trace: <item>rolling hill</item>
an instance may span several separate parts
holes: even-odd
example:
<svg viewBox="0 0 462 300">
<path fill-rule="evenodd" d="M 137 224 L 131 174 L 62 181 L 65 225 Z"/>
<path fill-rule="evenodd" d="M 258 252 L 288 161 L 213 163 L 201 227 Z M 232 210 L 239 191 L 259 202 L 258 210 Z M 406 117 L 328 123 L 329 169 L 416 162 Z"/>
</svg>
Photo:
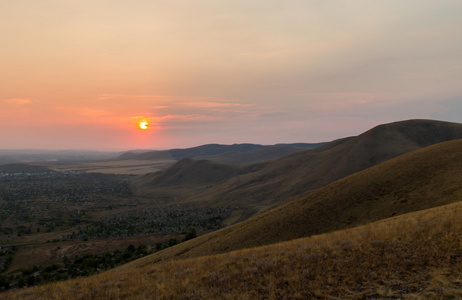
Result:
<svg viewBox="0 0 462 300">
<path fill-rule="evenodd" d="M 234 250 L 271 244 L 289 240 L 348 228 L 411 212 L 444 205 L 462 200 L 462 140 L 455 140 L 431 146 L 409 153 L 349 176 L 317 190 L 307 196 L 253 217 L 247 220 L 178 245 L 135 262 L 139 265 L 151 264 L 158 261 L 202 256 L 228 252 Z"/>
<path fill-rule="evenodd" d="M 151 256 L 135 262 L 95 276 L 1 293 L 0 299 L 121 299 L 143 299 L 147 298 L 166 299 L 275 299 L 282 298 L 305 299 L 330 299 L 334 298 L 351 299 L 457 299 L 462 296 L 460 275 L 462 271 L 462 221 L 461 217 L 462 203 L 458 203 L 401 215 L 354 228 L 248 249 L 190 259 L 177 259 L 167 262 L 153 263 Z"/>
<path fill-rule="evenodd" d="M 149 151 L 141 153 L 133 152 L 126 152 L 119 156 L 116 160 L 148 160 L 171 159 L 179 161 L 185 158 L 194 158 L 226 163 L 239 164 L 244 164 L 255 163 L 279 157 L 291 153 L 307 149 L 312 149 L 322 145 L 325 143 L 297 143 L 293 144 L 284 144 L 270 145 L 266 146 L 257 144 L 236 144 L 230 145 L 212 144 L 208 144 L 190 148 L 182 149 L 175 149 L 159 151 Z"/>
<path fill-rule="evenodd" d="M 247 166 L 244 172 L 235 172 L 235 176 L 224 176 L 220 178 L 230 177 L 220 183 L 195 178 L 190 180 L 203 183 L 203 187 L 189 190 L 187 180 L 170 182 L 170 191 L 164 181 L 159 186 L 159 178 L 166 177 L 167 169 L 164 173 L 148 174 L 141 178 L 136 179 L 133 183 L 138 193 L 153 196 L 170 197 L 176 201 L 204 202 L 209 204 L 234 205 L 248 209 L 239 220 L 242 220 L 258 212 L 308 194 L 316 189 L 348 175 L 352 174 L 411 151 L 433 144 L 450 140 L 462 138 L 462 124 L 428 120 L 408 120 L 378 126 L 358 136 L 341 139 L 325 144 L 317 148 L 296 152 L 277 159 L 255 165 L 255 167 Z M 184 178 L 190 178 L 190 168 L 181 169 L 181 164 L 173 167 L 178 178 L 185 172 Z"/>
<path fill-rule="evenodd" d="M 93 277 L 0 294 L 0 299 L 73 298 L 77 294 L 82 298 L 217 298 L 324 298 L 331 297 L 354 298 L 454 298 L 462 296 L 460 273 L 462 269 L 462 222 L 459 215 L 462 210 L 462 139 L 451 140 L 460 133 L 460 124 L 418 120 L 381 125 L 357 137 L 338 140 L 311 151 L 305 151 L 256 165 L 235 166 L 202 160 L 184 159 L 163 172 L 143 177 L 148 183 L 166 191 L 183 188 L 185 200 L 189 190 L 202 195 L 238 179 L 244 190 L 252 179 L 257 185 L 269 183 L 278 185 L 271 190 L 282 195 L 287 188 L 284 184 L 298 179 L 301 187 L 308 174 L 291 172 L 305 170 L 302 166 L 308 163 L 313 169 L 328 165 L 333 170 L 351 170 L 365 168 L 308 193 L 309 194 L 225 228 L 176 245 L 113 270 Z M 267 170 L 284 170 L 288 178 L 276 182 Z M 346 165 L 345 159 L 355 157 L 359 160 Z M 396 152 L 408 152 L 397 157 Z M 338 156 L 342 149 L 344 156 Z"/>
<path fill-rule="evenodd" d="M 246 152 L 254 150 L 263 147 L 262 145 L 252 144 L 236 144 L 232 145 L 210 144 L 184 149 L 174 149 L 168 150 L 150 151 L 142 153 L 125 153 L 118 157 L 118 159 L 158 159 L 158 157 L 166 158 L 164 157 L 172 158 L 176 160 L 180 160 L 186 158 L 192 158 L 200 156 L 214 155 L 230 151 L 242 152 Z"/>
<path fill-rule="evenodd" d="M 274 145 L 266 146 L 250 151 L 245 152 L 231 151 L 224 152 L 219 154 L 195 157 L 197 159 L 201 159 L 210 160 L 216 162 L 228 163 L 233 164 L 242 165 L 262 162 L 270 160 L 284 156 L 292 153 L 297 152 L 308 149 L 313 149 L 321 146 L 326 143 L 318 143 L 312 144 L 298 143 L 296 144 L 278 144 Z"/>
<path fill-rule="evenodd" d="M 243 173 L 247 173 L 247 168 L 231 164 L 218 163 L 207 160 L 194 160 L 190 158 L 185 158 L 162 172 L 151 181 L 150 182 L 157 186 L 174 186 L 178 185 L 195 187 L 204 184 L 216 184 Z"/>
</svg>

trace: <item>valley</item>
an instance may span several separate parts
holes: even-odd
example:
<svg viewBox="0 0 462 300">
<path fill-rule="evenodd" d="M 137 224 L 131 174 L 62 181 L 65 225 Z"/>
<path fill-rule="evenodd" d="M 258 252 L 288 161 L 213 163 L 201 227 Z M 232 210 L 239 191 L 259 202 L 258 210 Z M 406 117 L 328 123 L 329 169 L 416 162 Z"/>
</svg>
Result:
<svg viewBox="0 0 462 300">
<path fill-rule="evenodd" d="M 82 298 L 144 297 L 149 294 L 157 295 L 159 299 L 192 295 L 198 298 L 278 298 L 284 295 L 296 298 L 326 297 L 366 298 L 462 295 L 456 274 L 461 269 L 459 234 L 462 227 L 458 217 L 462 196 L 462 124 L 428 120 L 409 120 L 377 126 L 355 137 L 348 137 L 327 143 L 262 146 L 249 144 L 222 145 L 212 144 L 193 148 L 162 151 L 128 152 L 103 161 L 14 164 L 0 165 L 0 261 L 3 281 L 10 280 L 7 289 L 101 273 L 90 277 L 56 284 L 53 291 L 46 284 L 32 290 L 0 293 L 0 298 L 54 297 L 67 298 L 76 285 L 83 285 Z M 109 288 L 98 292 L 96 287 L 102 283 Z M 153 280 L 157 281 L 147 289 L 141 286 Z M 443 280 L 446 288 L 441 289 L 437 280 Z M 131 282 L 131 277 L 140 278 L 140 283 Z M 82 261 L 93 268 L 82 267 Z"/>
<path fill-rule="evenodd" d="M 172 205 L 151 199 L 133 196 L 126 175 L 95 173 L 84 173 L 73 171 L 58 172 L 41 168 L 24 172 L 2 172 L 0 178 L 0 246 L 5 250 L 17 248 L 7 268 L 8 272 L 13 274 L 22 268 L 28 268 L 39 265 L 47 265 L 61 262 L 63 258 L 86 254 L 96 254 L 124 249 L 132 244 L 137 245 L 143 244 L 154 247 L 158 243 L 167 243 L 171 238 L 181 240 L 187 232 L 193 230 L 202 233 L 217 229 L 222 227 L 221 221 L 227 218 L 230 213 L 230 208 L 210 208 L 191 205 Z M 0 259 L 0 265 L 5 265 L 5 260 Z"/>
</svg>

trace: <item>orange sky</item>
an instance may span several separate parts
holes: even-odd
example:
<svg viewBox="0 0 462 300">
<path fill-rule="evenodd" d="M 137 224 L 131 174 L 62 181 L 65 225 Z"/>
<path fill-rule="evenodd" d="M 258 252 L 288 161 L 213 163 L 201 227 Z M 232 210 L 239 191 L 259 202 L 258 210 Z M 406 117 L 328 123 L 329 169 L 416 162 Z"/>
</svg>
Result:
<svg viewBox="0 0 462 300">
<path fill-rule="evenodd" d="M 81 0 L 77 1 L 57 0 L 25 1 L 0 1 L 0 148 L 82 149 L 123 150 L 144 148 L 157 149 L 194 146 L 207 143 L 257 143 L 318 142 L 358 134 L 380 123 L 413 118 L 428 118 L 462 122 L 462 5 L 459 1 L 309 1 L 218 1 Z M 142 131 L 136 127 L 140 119 L 150 121 L 150 130 Z"/>
</svg>

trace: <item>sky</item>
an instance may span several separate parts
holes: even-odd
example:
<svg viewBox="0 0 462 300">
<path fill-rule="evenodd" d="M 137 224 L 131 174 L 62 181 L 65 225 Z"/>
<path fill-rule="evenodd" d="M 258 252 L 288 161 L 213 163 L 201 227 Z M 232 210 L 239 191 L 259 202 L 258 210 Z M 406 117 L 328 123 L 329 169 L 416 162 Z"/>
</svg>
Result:
<svg viewBox="0 0 462 300">
<path fill-rule="evenodd" d="M 322 142 L 359 134 L 379 124 L 409 119 L 433 119 L 462 123 L 462 1 L 394 0 L 287 0 L 158 0 L 0 0 L 0 149 L 80 149 L 111 150 L 184 148 L 210 143 L 251 143 L 266 144 L 304 142 Z M 137 124 L 141 121 L 149 122 L 148 130 L 140 130 Z"/>
</svg>

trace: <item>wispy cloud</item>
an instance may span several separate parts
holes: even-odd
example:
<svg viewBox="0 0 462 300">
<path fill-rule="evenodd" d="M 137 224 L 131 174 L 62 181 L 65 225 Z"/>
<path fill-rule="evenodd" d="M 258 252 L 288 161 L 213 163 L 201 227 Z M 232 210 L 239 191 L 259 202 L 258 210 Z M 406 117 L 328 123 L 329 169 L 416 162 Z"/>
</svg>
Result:
<svg viewBox="0 0 462 300">
<path fill-rule="evenodd" d="M 327 115 L 332 114 L 345 114 L 362 111 L 372 108 L 378 109 L 391 106 L 398 106 L 406 97 L 406 93 L 364 93 L 346 92 L 344 93 L 316 93 L 306 94 L 307 102 L 307 109 L 315 113 Z"/>
<path fill-rule="evenodd" d="M 11 105 L 21 106 L 33 103 L 34 101 L 35 103 L 35 99 L 21 98 L 15 98 L 11 99 L 3 99 L 2 101 Z"/>
<path fill-rule="evenodd" d="M 190 102 L 179 102 L 175 104 L 184 107 L 207 108 L 228 107 L 246 107 L 253 106 L 253 104 L 245 104 L 233 102 L 210 101 L 209 101 L 194 101 Z"/>
<path fill-rule="evenodd" d="M 153 118 L 154 121 L 160 123 L 166 123 L 170 122 L 179 123 L 187 123 L 202 122 L 200 123 L 207 122 L 212 122 L 222 120 L 223 118 L 219 116 L 208 115 L 194 114 L 190 114 L 188 115 L 167 115 L 160 117 Z"/>
<path fill-rule="evenodd" d="M 81 106 L 61 106 L 54 109 L 57 113 L 54 119 L 61 119 L 61 122 L 66 122 L 75 123 L 76 121 L 79 123 L 96 123 L 109 122 L 116 117 L 111 110 L 94 108 L 87 106 L 79 107 Z"/>
<path fill-rule="evenodd" d="M 177 125 L 181 124 L 186 125 L 184 124 L 192 125 L 195 123 L 199 123 L 203 124 L 204 123 L 215 122 L 225 119 L 221 116 L 208 115 L 198 114 L 166 114 L 168 115 L 156 116 L 133 116 L 129 118 L 136 122 L 141 120 L 145 120 L 149 122 L 154 126 L 168 126 L 177 124 Z"/>
<path fill-rule="evenodd" d="M 163 128 L 188 128 L 192 126 L 201 126 L 207 124 L 214 126 L 224 126 L 238 120 L 249 119 L 255 119 L 255 111 L 258 110 L 256 106 L 257 105 L 213 97 L 182 97 L 168 96 L 176 101 L 166 100 L 166 96 L 159 100 L 148 101 L 158 105 L 151 105 L 148 110 L 142 114 L 132 115 L 129 119 L 133 122 L 138 122 L 142 120 L 148 121 L 152 127 Z"/>
<path fill-rule="evenodd" d="M 159 99 L 164 98 L 164 96 L 158 95 L 148 95 L 130 94 L 99 94 L 97 97 L 98 100 L 112 100 L 119 99 L 117 100 L 123 99 L 121 100 L 132 99 Z"/>
</svg>

